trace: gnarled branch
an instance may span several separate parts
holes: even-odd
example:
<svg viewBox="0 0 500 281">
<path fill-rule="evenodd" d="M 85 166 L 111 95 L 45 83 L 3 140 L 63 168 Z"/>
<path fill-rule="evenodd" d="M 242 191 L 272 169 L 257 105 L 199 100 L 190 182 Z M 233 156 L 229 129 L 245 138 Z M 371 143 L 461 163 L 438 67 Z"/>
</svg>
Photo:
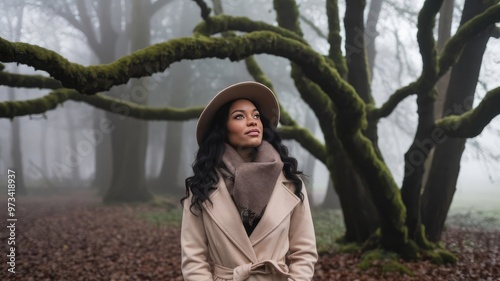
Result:
<svg viewBox="0 0 500 281">
<path fill-rule="evenodd" d="M 443 129 L 448 137 L 470 138 L 478 136 L 482 131 L 491 121 L 494 118 L 500 114 L 500 86 L 487 93 L 483 99 L 476 108 L 472 109 L 461 115 L 456 115 L 448 116 L 436 122 L 436 127 Z"/>
</svg>

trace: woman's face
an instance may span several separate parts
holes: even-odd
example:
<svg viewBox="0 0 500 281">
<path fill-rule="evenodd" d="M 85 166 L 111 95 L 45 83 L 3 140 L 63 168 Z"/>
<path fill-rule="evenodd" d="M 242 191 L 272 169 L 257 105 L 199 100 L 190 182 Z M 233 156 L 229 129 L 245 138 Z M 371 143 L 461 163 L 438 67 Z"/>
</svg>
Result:
<svg viewBox="0 0 500 281">
<path fill-rule="evenodd" d="M 256 147 L 260 145 L 262 141 L 263 131 L 263 125 L 260 118 L 260 114 L 254 104 L 248 100 L 240 99 L 233 102 L 230 107 L 227 121 L 228 143 L 237 150 Z"/>
</svg>

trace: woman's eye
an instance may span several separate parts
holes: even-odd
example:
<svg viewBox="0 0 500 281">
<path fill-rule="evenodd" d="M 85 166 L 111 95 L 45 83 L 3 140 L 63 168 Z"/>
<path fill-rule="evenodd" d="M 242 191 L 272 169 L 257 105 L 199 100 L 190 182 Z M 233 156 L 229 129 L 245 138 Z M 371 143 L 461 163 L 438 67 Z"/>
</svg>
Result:
<svg viewBox="0 0 500 281">
<path fill-rule="evenodd" d="M 239 114 L 234 117 L 234 118 L 238 120 L 239 120 L 243 119 L 243 115 Z"/>
<path fill-rule="evenodd" d="M 260 118 L 260 114 L 255 114 L 254 117 L 254 119 L 259 119 Z"/>
</svg>

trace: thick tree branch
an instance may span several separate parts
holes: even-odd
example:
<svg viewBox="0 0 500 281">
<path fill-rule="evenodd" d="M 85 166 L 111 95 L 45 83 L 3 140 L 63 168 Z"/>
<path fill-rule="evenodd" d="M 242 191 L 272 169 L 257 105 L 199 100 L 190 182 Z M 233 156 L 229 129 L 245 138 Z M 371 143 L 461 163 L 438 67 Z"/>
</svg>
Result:
<svg viewBox="0 0 500 281">
<path fill-rule="evenodd" d="M 303 33 L 300 27 L 299 17 L 299 13 L 297 5 L 295 0 L 274 0 L 273 5 L 275 10 L 278 15 L 277 17 L 278 25 L 289 30 L 293 32 L 302 38 L 303 37 Z"/>
<path fill-rule="evenodd" d="M 158 120 L 183 121 L 198 118 L 204 107 L 196 107 L 181 109 L 166 107 L 159 107 L 155 108 L 137 104 L 119 99 L 98 94 L 91 96 L 82 95 L 73 89 L 62 88 L 54 91 L 43 97 L 35 99 L 23 101 L 12 101 L 0 102 L 0 118 L 12 118 L 16 116 L 21 116 L 44 113 L 49 110 L 55 109 L 58 105 L 63 103 L 68 100 L 79 101 L 84 102 L 98 108 L 127 117 L 131 117 L 143 120 Z"/>
<path fill-rule="evenodd" d="M 419 80 L 408 85 L 396 91 L 389 99 L 386 103 L 379 108 L 368 108 L 368 114 L 370 119 L 387 117 L 392 112 L 399 102 L 408 96 L 416 93 L 418 86 L 422 81 L 426 80 L 428 85 L 434 85 L 439 78 L 457 61 L 466 43 L 475 37 L 479 33 L 490 25 L 500 21 L 500 5 L 495 5 L 469 21 L 463 26 L 459 28 L 457 32 L 446 44 L 442 53 L 443 54 L 438 63 L 439 67 L 439 73 L 436 73 L 434 68 L 431 63 L 425 68 L 431 69 L 430 73 L 434 73 L 434 77 L 426 73 L 425 75 L 426 79 L 422 76 Z M 422 44 L 423 49 L 420 50 L 432 57 L 434 44 Z M 426 36 L 432 36 L 429 31 Z M 434 41 L 428 37 L 429 40 Z M 465 26 L 469 26 L 467 29 Z"/>
<path fill-rule="evenodd" d="M 327 157 L 325 146 L 321 143 L 311 134 L 309 130 L 302 127 L 294 126 L 282 126 L 278 128 L 281 137 L 285 139 L 294 139 L 304 147 L 316 158 L 326 165 L 326 155 Z"/>
<path fill-rule="evenodd" d="M 210 21 L 209 14 L 210 16 L 211 10 L 206 3 L 202 0 L 192 0 L 199 6 L 201 10 L 201 16 L 206 22 Z"/>
<path fill-rule="evenodd" d="M 329 30 L 328 35 L 328 41 L 330 45 L 329 54 L 329 58 L 333 61 L 341 76 L 344 77 L 347 75 L 347 65 L 344 56 L 342 52 L 342 38 L 340 35 L 340 22 L 338 6 L 338 0 L 326 0 L 326 10 L 328 18 L 328 26 Z"/>
<path fill-rule="evenodd" d="M 371 80 L 370 76 L 366 49 L 364 19 L 364 9 L 366 2 L 365 0 L 354 0 L 346 2 L 346 8 L 344 22 L 346 37 L 345 43 L 346 53 L 346 57 L 348 72 L 348 82 L 355 88 L 357 92 L 366 104 L 373 103 L 373 98 L 371 94 L 370 82 Z"/>
<path fill-rule="evenodd" d="M 82 93 L 91 94 L 96 92 L 109 90 L 112 86 L 126 83 L 131 78 L 149 76 L 154 73 L 163 71 L 173 63 L 185 59 L 196 59 L 212 57 L 227 58 L 234 60 L 240 60 L 254 54 L 266 53 L 288 58 L 307 70 L 309 78 L 320 85 L 324 92 L 333 97 L 337 104 L 337 108 L 352 118 L 345 125 L 350 127 L 349 131 L 354 131 L 364 123 L 364 107 L 350 85 L 346 83 L 330 65 L 326 62 L 324 58 L 309 47 L 294 40 L 289 39 L 268 31 L 259 31 L 236 37 L 226 38 L 181 38 L 153 45 L 124 57 L 110 64 L 85 67 L 81 65 L 70 62 L 55 52 L 36 46 L 24 43 L 13 43 L 0 38 L 0 61 L 23 63 L 48 72 L 66 87 L 75 89 Z"/>
<path fill-rule="evenodd" d="M 236 17 L 225 15 L 218 15 L 216 16 L 210 17 L 210 24 L 203 22 L 199 23 L 194 29 L 195 36 L 200 35 L 208 36 L 226 31 L 239 31 L 243 32 L 264 31 L 271 31 L 281 35 L 285 37 L 290 38 L 303 43 L 306 44 L 308 43 L 301 37 L 295 33 L 286 29 L 280 27 L 274 26 L 264 22 L 258 21 L 254 21 L 246 17 Z"/>
<path fill-rule="evenodd" d="M 450 67 L 458 61 L 460 55 L 466 44 L 480 33 L 492 25 L 496 23 L 500 22 L 500 3 L 492 6 L 482 13 L 474 17 L 460 27 L 457 31 L 455 35 L 450 38 L 444 47 L 439 63 L 439 77 L 443 75 Z"/>
<path fill-rule="evenodd" d="M 265 85 L 274 91 L 272 83 L 264 73 L 258 64 L 253 56 L 252 56 L 245 59 L 246 68 L 255 81 L 259 82 Z M 289 114 L 280 102 L 279 104 L 280 110 L 280 124 L 288 126 L 297 126 L 296 120 L 293 120 Z"/>
<path fill-rule="evenodd" d="M 426 0 L 420 12 L 418 18 L 418 26 L 417 39 L 422 59 L 422 73 L 419 79 L 420 81 L 418 88 L 420 88 L 419 92 L 425 94 L 429 92 L 434 86 L 437 76 L 438 69 L 437 68 L 438 54 L 433 32 L 435 24 L 435 18 L 441 7 L 443 0 Z"/>
<path fill-rule="evenodd" d="M 443 129 L 448 137 L 470 138 L 477 137 L 491 121 L 494 118 L 500 114 L 500 86 L 487 93 L 483 99 L 477 107 L 461 115 L 454 115 L 443 118 L 436 123 L 436 127 Z"/>
</svg>

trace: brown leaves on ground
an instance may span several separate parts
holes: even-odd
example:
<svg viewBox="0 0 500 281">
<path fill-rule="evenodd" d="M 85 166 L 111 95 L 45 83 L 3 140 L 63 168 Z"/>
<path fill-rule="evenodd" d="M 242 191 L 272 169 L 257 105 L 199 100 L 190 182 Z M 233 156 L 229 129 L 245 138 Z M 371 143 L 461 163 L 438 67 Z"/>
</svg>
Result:
<svg viewBox="0 0 500 281">
<path fill-rule="evenodd" d="M 159 211 L 158 207 L 142 205 L 128 205 L 102 206 L 96 198 L 84 193 L 77 197 L 54 196 L 34 198 L 18 198 L 16 213 L 16 273 L 12 274 L 7 271 L 6 255 L 10 246 L 6 245 L 9 233 L 2 230 L 0 238 L 3 260 L 0 275 L 0 280 L 178 280 L 182 280 L 180 269 L 180 260 L 179 229 L 174 227 L 159 227 L 140 218 L 141 213 Z M 359 255 L 333 253 L 321 256 L 316 266 L 315 281 L 330 280 L 483 280 L 500 280 L 500 232 L 465 229 L 449 229 L 444 236 L 445 246 L 460 257 L 457 265 L 434 265 L 427 262 L 404 262 L 414 273 L 413 277 L 395 273 L 383 274 L 378 266 L 365 271 L 358 269 Z M 2 207 L 7 198 L 0 198 Z M 6 222 L 6 216 L 2 213 L 1 220 Z"/>
</svg>

